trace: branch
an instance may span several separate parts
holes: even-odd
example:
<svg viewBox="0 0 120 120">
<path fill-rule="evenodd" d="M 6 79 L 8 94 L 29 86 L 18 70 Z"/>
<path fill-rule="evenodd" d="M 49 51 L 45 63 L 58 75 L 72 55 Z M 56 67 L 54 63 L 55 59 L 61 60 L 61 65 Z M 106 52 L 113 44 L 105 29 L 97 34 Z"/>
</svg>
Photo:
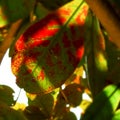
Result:
<svg viewBox="0 0 120 120">
<path fill-rule="evenodd" d="M 89 5 L 91 9 L 96 15 L 100 21 L 101 23 L 104 27 L 108 33 L 111 38 L 111 40 L 116 46 L 120 48 L 120 20 L 113 10 L 110 6 L 106 0 L 85 0 L 88 5 Z"/>
<path fill-rule="evenodd" d="M 10 46 L 13 40 L 14 36 L 16 33 L 18 29 L 22 22 L 21 18 L 20 20 L 19 20 L 11 25 L 10 30 L 9 28 L 8 34 L 3 42 L 1 43 L 0 48 L 0 65 L 3 58 L 5 53 Z"/>
</svg>

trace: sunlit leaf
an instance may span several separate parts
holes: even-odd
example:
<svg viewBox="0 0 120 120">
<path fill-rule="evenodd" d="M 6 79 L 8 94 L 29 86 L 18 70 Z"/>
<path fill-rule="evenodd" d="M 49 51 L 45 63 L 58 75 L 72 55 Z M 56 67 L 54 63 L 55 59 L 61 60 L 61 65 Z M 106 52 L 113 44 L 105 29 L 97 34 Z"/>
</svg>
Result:
<svg viewBox="0 0 120 120">
<path fill-rule="evenodd" d="M 3 13 L 2 9 L 1 0 L 0 2 L 0 28 L 5 27 L 7 25 L 8 25 L 9 22 L 6 15 Z"/>
<path fill-rule="evenodd" d="M 98 96 L 97 95 L 93 102 L 90 106 L 86 111 L 85 115 L 83 116 L 82 120 L 99 120 L 103 119 L 104 120 L 110 120 L 113 115 L 113 113 L 117 108 L 119 104 L 120 98 L 120 86 L 118 85 L 111 85 L 107 86 Z"/>
<path fill-rule="evenodd" d="M 81 105 L 80 103 L 80 107 L 83 111 L 84 113 L 88 107 L 91 103 L 91 101 L 86 100 L 82 100 Z"/>
<path fill-rule="evenodd" d="M 8 105 L 10 105 L 14 104 L 13 93 L 14 93 L 13 89 L 8 86 L 4 85 L 0 85 L 0 101 L 4 102 Z"/>
<path fill-rule="evenodd" d="M 71 2 L 54 12 L 48 15 L 44 18 L 27 29 L 24 34 L 22 34 L 16 42 L 15 45 L 15 50 L 14 54 L 12 58 L 12 70 L 15 75 L 16 75 L 17 79 L 17 85 L 22 88 L 24 88 L 27 92 L 32 93 L 37 93 L 41 94 L 50 92 L 51 91 L 57 87 L 61 86 L 65 81 L 73 72 L 82 58 L 84 54 L 84 24 L 88 9 L 87 5 L 81 1 L 77 0 L 76 0 L 72 2 Z"/>
<path fill-rule="evenodd" d="M 120 118 L 120 109 L 116 111 L 113 116 L 111 120 L 119 120 Z"/>
<path fill-rule="evenodd" d="M 26 107 L 27 106 L 23 103 L 18 103 L 18 102 L 13 106 L 12 107 L 13 109 L 18 110 L 22 110 L 23 111 Z"/>
<path fill-rule="evenodd" d="M 86 44 L 87 62 L 86 60 L 88 68 L 86 68 L 86 69 L 88 76 L 87 76 L 89 80 L 90 86 L 93 96 L 93 97 L 98 93 L 101 91 L 105 84 L 105 80 L 108 69 L 107 59 L 106 55 L 105 46 L 105 40 L 103 35 L 101 31 L 99 23 L 96 17 L 90 12 L 86 20 L 86 40 L 85 44 Z"/>
</svg>

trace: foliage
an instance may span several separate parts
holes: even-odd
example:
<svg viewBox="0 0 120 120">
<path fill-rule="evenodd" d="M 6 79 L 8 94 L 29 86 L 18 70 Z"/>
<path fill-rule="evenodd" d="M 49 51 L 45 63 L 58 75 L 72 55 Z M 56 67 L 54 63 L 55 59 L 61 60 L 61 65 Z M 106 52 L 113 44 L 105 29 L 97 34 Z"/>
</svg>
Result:
<svg viewBox="0 0 120 120">
<path fill-rule="evenodd" d="M 110 42 L 110 37 L 105 29 L 91 10 L 88 4 L 83 0 L 51 0 L 51 2 L 48 0 L 9 0 L 0 0 L 0 40 L 2 45 L 13 23 L 21 19 L 23 20 L 13 38 L 13 42 L 11 44 L 9 54 L 11 58 L 11 69 L 16 78 L 16 83 L 18 86 L 26 91 L 26 95 L 28 99 L 28 106 L 22 105 L 13 100 L 13 95 L 14 91 L 8 86 L 0 85 L 0 120 L 14 120 L 18 119 L 23 120 L 77 120 L 76 115 L 71 110 L 71 108 L 79 107 L 82 109 L 81 118 L 83 120 L 108 120 L 120 120 L 120 86 L 119 82 L 120 77 L 119 73 L 120 69 L 120 52 L 116 45 Z M 108 0 L 108 2 L 116 12 L 118 15 L 120 6 L 116 4 L 120 1 Z M 84 93 L 89 96 L 90 100 L 84 100 L 83 97 Z M 83 73 L 85 73 L 85 78 L 83 77 Z"/>
</svg>

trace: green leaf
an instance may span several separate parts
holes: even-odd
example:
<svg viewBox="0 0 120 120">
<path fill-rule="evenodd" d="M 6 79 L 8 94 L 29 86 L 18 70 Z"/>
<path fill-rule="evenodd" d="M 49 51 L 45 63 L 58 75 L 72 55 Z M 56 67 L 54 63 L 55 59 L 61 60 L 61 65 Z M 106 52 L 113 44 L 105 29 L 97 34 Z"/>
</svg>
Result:
<svg viewBox="0 0 120 120">
<path fill-rule="evenodd" d="M 1 0 L 0 3 L 0 5 L 2 9 L 2 14 L 6 17 L 7 21 L 12 22 L 14 22 L 19 19 L 28 17 L 28 16 L 33 8 L 35 1 L 33 0 L 29 0 L 29 2 L 26 0 Z"/>
<path fill-rule="evenodd" d="M 99 92 L 101 93 L 97 95 L 93 102 L 90 106 L 86 111 L 86 112 L 83 117 L 82 120 L 102 120 L 100 119 L 105 120 L 110 120 L 112 118 L 113 114 L 113 113 L 117 108 L 119 104 L 120 98 L 120 86 L 118 85 L 111 85 L 107 86 L 102 92 Z"/>
<path fill-rule="evenodd" d="M 119 120 L 120 118 L 120 109 L 118 109 L 114 114 L 111 120 Z"/>
<path fill-rule="evenodd" d="M 35 14 L 39 20 L 40 19 L 41 19 L 46 16 L 49 12 L 42 4 L 38 2 L 35 9 Z"/>
<path fill-rule="evenodd" d="M 11 108 L 6 104 L 5 103 L 0 101 L 0 119 L 3 120 L 27 120 L 21 111 L 17 111 Z"/>
<path fill-rule="evenodd" d="M 26 95 L 28 96 L 28 98 L 29 102 L 28 100 L 29 105 L 30 105 L 34 106 L 39 107 L 39 108 L 44 115 L 50 117 L 53 110 L 54 100 L 52 95 L 50 94 L 46 94 L 41 96 L 37 95 L 34 96 L 33 94 L 34 98 L 35 99 L 33 99 L 29 97 L 33 95 L 31 94 Z"/>
<path fill-rule="evenodd" d="M 10 106 L 11 105 L 14 103 L 13 94 L 14 93 L 13 89 L 8 86 L 4 85 L 0 85 L 0 101 L 7 103 L 6 104 Z"/>
<path fill-rule="evenodd" d="M 91 101 L 86 100 L 82 100 L 81 105 L 80 103 L 80 107 L 83 111 L 84 113 L 88 107 L 91 103 Z"/>
<path fill-rule="evenodd" d="M 2 8 L 1 1 L 0 2 L 0 28 L 4 27 L 9 24 L 9 22 L 6 15 L 2 12 Z"/>
<path fill-rule="evenodd" d="M 37 93 L 42 94 L 50 92 L 56 88 L 61 86 L 71 74 L 72 74 L 82 58 L 84 54 L 84 24 L 87 13 L 88 7 L 84 2 L 77 0 L 76 0 L 72 2 L 63 7 L 56 11 L 49 14 L 44 18 L 36 23 L 30 26 L 19 38 L 16 42 L 14 48 L 14 54 L 12 57 L 12 70 L 15 75 L 16 75 L 17 79 L 17 85 L 22 88 L 24 88 L 26 92 L 33 93 Z"/>
<path fill-rule="evenodd" d="M 88 73 L 88 76 L 87 76 L 89 80 L 90 86 L 93 96 L 93 97 L 99 93 L 103 88 L 105 85 L 105 79 L 107 74 L 108 68 L 106 53 L 105 48 L 105 40 L 103 35 L 101 31 L 99 23 L 97 19 L 92 13 L 93 12 L 89 12 L 89 13 L 86 20 L 86 39 L 85 44 L 86 48 L 87 60 L 86 62 L 88 67 L 87 69 Z"/>
</svg>

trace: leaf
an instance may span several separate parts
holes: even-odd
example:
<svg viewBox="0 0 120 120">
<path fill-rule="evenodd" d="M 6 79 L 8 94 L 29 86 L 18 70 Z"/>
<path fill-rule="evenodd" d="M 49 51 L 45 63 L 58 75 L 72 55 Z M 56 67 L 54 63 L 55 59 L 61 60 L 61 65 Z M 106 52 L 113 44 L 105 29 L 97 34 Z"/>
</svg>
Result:
<svg viewBox="0 0 120 120">
<path fill-rule="evenodd" d="M 76 0 L 71 3 L 48 15 L 44 18 L 31 26 L 26 30 L 24 34 L 22 34 L 16 42 L 15 45 L 15 51 L 13 56 L 12 57 L 12 70 L 15 75 L 16 75 L 17 79 L 17 85 L 22 88 L 24 88 L 26 92 L 33 93 L 37 93 L 42 94 L 50 92 L 54 89 L 62 85 L 66 80 L 74 71 L 78 64 L 82 58 L 84 53 L 84 22 L 87 14 L 88 6 L 84 3 L 77 0 Z"/>
<path fill-rule="evenodd" d="M 31 13 L 30 12 L 33 8 L 35 1 L 33 0 L 29 0 L 29 2 L 26 0 L 1 0 L 0 3 L 0 4 L 2 11 L 3 16 L 5 16 L 5 18 L 6 18 L 8 22 L 14 22 L 18 20 L 19 19 L 29 17 L 27 16 Z"/>
<path fill-rule="evenodd" d="M 28 120 L 46 120 L 47 119 L 44 115 L 40 110 L 39 107 L 33 106 L 29 106 L 25 108 L 27 109 L 24 110 L 24 113 Z"/>
<path fill-rule="evenodd" d="M 36 15 L 38 19 L 44 18 L 48 13 L 50 13 L 42 4 L 38 2 L 35 9 L 35 15 Z"/>
<path fill-rule="evenodd" d="M 9 22 L 6 15 L 2 12 L 2 8 L 1 1 L 0 2 L 0 28 L 2 28 L 9 24 Z"/>
<path fill-rule="evenodd" d="M 11 107 L 15 110 L 22 110 L 23 111 L 26 107 L 27 106 L 23 103 L 17 103 L 19 102 L 15 103 L 15 105 Z"/>
<path fill-rule="evenodd" d="M 87 71 L 88 75 L 89 76 L 87 76 L 89 80 L 91 91 L 93 95 L 94 98 L 95 96 L 96 95 L 103 89 L 105 85 L 105 81 L 108 69 L 107 58 L 105 48 L 105 40 L 103 35 L 101 31 L 99 23 L 96 17 L 90 12 L 86 20 L 86 40 L 85 44 L 86 48 L 87 60 L 86 65 L 87 63 L 88 68 L 86 68 L 88 72 Z"/>
<path fill-rule="evenodd" d="M 117 108 L 119 104 L 120 98 L 120 86 L 118 85 L 110 85 L 105 88 L 104 89 L 101 93 L 100 91 L 100 94 L 97 95 L 93 102 L 90 106 L 86 111 L 86 112 L 83 117 L 82 120 L 102 120 L 100 119 L 105 120 L 110 120 L 112 118 L 113 114 L 113 113 Z"/>
<path fill-rule="evenodd" d="M 106 41 L 106 49 L 108 61 L 108 64 L 109 72 L 107 76 L 107 81 L 108 85 L 110 83 L 115 83 L 115 84 L 120 82 L 120 73 L 119 75 L 120 67 L 120 61 L 119 63 L 120 59 L 119 60 L 120 56 L 120 51 L 112 42 L 111 43 L 109 39 L 110 39 L 107 34 L 104 33 L 104 34 Z"/>
<path fill-rule="evenodd" d="M 120 118 L 120 109 L 118 109 L 114 114 L 111 120 L 119 120 Z"/>
<path fill-rule="evenodd" d="M 68 103 L 69 104 L 75 107 L 79 105 L 82 100 L 82 95 L 83 91 L 80 85 L 76 84 L 71 84 L 67 86 L 66 87 L 62 92 L 66 98 L 66 99 Z"/>
<path fill-rule="evenodd" d="M 8 105 L 10 106 L 14 103 L 13 94 L 14 93 L 13 89 L 8 86 L 4 85 L 0 85 L 0 101 L 4 102 Z"/>
<path fill-rule="evenodd" d="M 65 4 L 66 4 L 71 1 L 73 0 L 51 0 L 51 2 L 48 0 L 37 0 L 40 2 L 48 9 L 51 10 L 55 10 L 64 5 Z"/>
<path fill-rule="evenodd" d="M 29 98 L 31 97 L 31 94 L 27 94 L 28 98 L 29 102 L 28 100 L 29 105 L 30 105 L 34 106 L 39 107 L 39 108 L 44 115 L 48 117 L 50 117 L 52 113 L 53 109 L 54 101 L 53 96 L 50 94 L 46 94 L 41 96 L 37 95 L 33 97 L 36 97 L 33 99 Z"/>
<path fill-rule="evenodd" d="M 61 118 L 65 113 L 66 115 L 66 111 L 67 112 L 69 108 L 67 108 L 66 103 L 67 105 L 67 100 L 66 102 L 65 98 L 61 93 L 60 91 L 59 94 L 58 94 L 56 102 L 53 113 L 55 114 L 53 114 L 56 119 L 56 117 L 60 117 Z"/>
<path fill-rule="evenodd" d="M 63 118 L 61 119 L 60 120 L 77 120 L 77 118 L 76 117 L 75 114 L 73 112 L 67 112 L 68 113 L 63 116 Z M 59 119 L 58 120 L 59 120 Z"/>
<path fill-rule="evenodd" d="M 0 101 L 0 119 L 7 120 L 27 120 L 21 111 L 17 111 L 11 108 L 6 104 L 5 103 Z"/>
<path fill-rule="evenodd" d="M 80 107 L 83 111 L 84 112 L 85 112 L 87 108 L 88 108 L 91 103 L 91 101 L 86 100 L 82 100 L 81 105 L 80 103 Z"/>
</svg>

